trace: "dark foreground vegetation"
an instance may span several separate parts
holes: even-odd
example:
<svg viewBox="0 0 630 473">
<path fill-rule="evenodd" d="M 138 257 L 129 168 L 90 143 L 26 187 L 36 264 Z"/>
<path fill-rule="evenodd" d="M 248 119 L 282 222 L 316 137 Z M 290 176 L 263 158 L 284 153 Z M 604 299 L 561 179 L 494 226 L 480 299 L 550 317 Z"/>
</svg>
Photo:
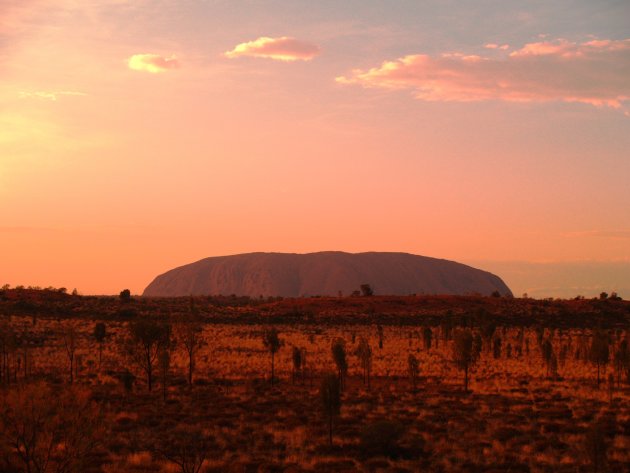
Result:
<svg viewBox="0 0 630 473">
<path fill-rule="evenodd" d="M 0 472 L 238 472 L 305 471 L 630 472 L 630 303 L 615 297 L 558 301 L 471 296 L 363 297 L 253 300 L 235 297 L 205 297 L 166 299 L 137 298 L 124 291 L 118 297 L 88 297 L 66 294 L 65 290 L 2 289 L 0 293 Z"/>
</svg>

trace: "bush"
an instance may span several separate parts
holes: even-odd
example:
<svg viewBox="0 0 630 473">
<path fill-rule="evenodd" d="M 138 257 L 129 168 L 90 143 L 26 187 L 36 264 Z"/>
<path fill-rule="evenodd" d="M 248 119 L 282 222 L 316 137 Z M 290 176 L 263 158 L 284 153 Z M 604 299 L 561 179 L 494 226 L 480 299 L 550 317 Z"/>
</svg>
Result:
<svg viewBox="0 0 630 473">
<path fill-rule="evenodd" d="M 7 471 L 44 472 L 48 471 L 67 472 L 82 471 L 94 461 L 93 456 L 100 442 L 103 434 L 102 417 L 99 409 L 91 400 L 89 391 L 74 388 L 54 391 L 43 383 L 21 385 L 18 389 L 10 391 L 0 401 L 0 454 Z"/>
<path fill-rule="evenodd" d="M 587 458 L 595 472 L 606 470 L 607 463 L 607 453 L 610 446 L 605 434 L 605 426 L 600 423 L 595 423 L 586 432 L 583 442 L 583 449 Z"/>
<path fill-rule="evenodd" d="M 123 308 L 125 309 L 120 309 L 117 314 L 118 317 L 124 319 L 132 319 L 136 317 L 137 316 L 137 312 L 135 309 L 131 308 Z"/>
<path fill-rule="evenodd" d="M 400 439 L 404 432 L 404 428 L 400 423 L 389 421 L 379 421 L 369 425 L 364 428 L 360 436 L 360 449 L 361 453 L 364 457 L 383 456 L 395 459 L 402 455 L 403 451 L 400 445 Z"/>
<path fill-rule="evenodd" d="M 131 294 L 129 289 L 125 289 L 120 292 L 119 297 L 122 302 L 129 302 L 131 299 Z"/>
<path fill-rule="evenodd" d="M 492 439 L 503 443 L 517 437 L 521 434 L 519 430 L 509 427 L 499 427 L 492 435 Z"/>
</svg>

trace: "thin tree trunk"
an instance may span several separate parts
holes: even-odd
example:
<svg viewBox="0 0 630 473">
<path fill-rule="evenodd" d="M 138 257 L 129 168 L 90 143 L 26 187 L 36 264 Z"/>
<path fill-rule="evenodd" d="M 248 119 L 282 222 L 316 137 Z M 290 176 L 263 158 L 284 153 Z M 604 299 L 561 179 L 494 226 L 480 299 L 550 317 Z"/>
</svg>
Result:
<svg viewBox="0 0 630 473">
<path fill-rule="evenodd" d="M 151 364 L 150 351 L 146 349 L 147 375 L 148 389 L 150 393 L 152 389 L 152 368 Z"/>
<path fill-rule="evenodd" d="M 333 444 L 333 436 L 332 438 L 333 430 L 333 418 L 332 414 L 330 415 L 329 416 L 329 443 L 331 447 Z"/>
<path fill-rule="evenodd" d="M 10 369 L 9 356 L 8 352 L 5 352 L 4 355 L 5 361 L 4 359 L 5 377 L 5 382 L 8 387 L 11 383 L 10 374 Z"/>
<path fill-rule="evenodd" d="M 192 386 L 193 366 L 193 355 L 192 351 L 189 351 L 189 363 L 188 378 L 188 382 L 190 386 Z"/>
<path fill-rule="evenodd" d="M 465 368 L 465 393 L 469 392 L 468 391 L 468 366 L 466 363 Z"/>
<path fill-rule="evenodd" d="M 24 357 L 24 378 L 27 379 L 28 377 L 28 348 L 26 345 L 24 348 L 23 359 Z"/>
<path fill-rule="evenodd" d="M 275 357 L 273 351 L 272 354 L 272 361 L 271 378 L 271 384 L 273 387 L 274 383 L 274 373 L 275 365 L 274 367 Z"/>
<path fill-rule="evenodd" d="M 601 363 L 597 362 L 597 386 L 598 390 L 600 386 L 600 364 Z"/>
</svg>

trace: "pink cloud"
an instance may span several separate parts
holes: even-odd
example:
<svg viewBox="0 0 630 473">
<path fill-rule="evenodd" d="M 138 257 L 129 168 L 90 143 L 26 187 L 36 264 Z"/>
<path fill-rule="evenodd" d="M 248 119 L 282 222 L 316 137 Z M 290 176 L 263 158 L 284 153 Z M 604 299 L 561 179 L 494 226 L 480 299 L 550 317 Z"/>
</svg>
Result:
<svg viewBox="0 0 630 473">
<path fill-rule="evenodd" d="M 555 55 L 567 57 L 578 55 L 579 51 L 575 44 L 561 39 L 556 41 L 545 41 L 525 44 L 522 48 L 511 53 L 510 56 L 514 57 L 523 56 L 532 56 Z"/>
<path fill-rule="evenodd" d="M 266 58 L 289 62 L 299 60 L 310 60 L 319 54 L 320 49 L 317 45 L 302 41 L 289 37 L 269 38 L 271 37 L 261 37 L 255 40 L 239 44 L 232 49 L 224 54 L 227 58 L 235 58 L 243 56 L 248 56 L 262 58 Z"/>
<path fill-rule="evenodd" d="M 488 43 L 483 46 L 487 49 L 496 49 L 505 50 L 509 49 L 509 45 L 507 44 L 499 45 L 495 43 Z"/>
<path fill-rule="evenodd" d="M 582 56 L 590 54 L 591 55 L 598 53 L 621 51 L 630 49 L 630 39 L 614 41 L 612 40 L 592 40 L 587 42 L 579 43 L 571 42 L 564 39 L 558 39 L 554 41 L 544 41 L 532 43 L 528 43 L 519 50 L 513 52 L 509 55 L 514 57 L 523 56 L 536 56 L 553 55 L 565 57 Z"/>
<path fill-rule="evenodd" d="M 128 67 L 133 70 L 149 72 L 150 73 L 160 73 L 171 69 L 175 69 L 179 67 L 179 61 L 174 57 L 166 57 L 156 54 L 135 54 L 128 59 Z"/>
<path fill-rule="evenodd" d="M 412 89 L 417 99 L 428 101 L 457 101 L 466 102 L 490 100 L 499 100 L 515 102 L 537 102 L 558 101 L 586 103 L 597 106 L 622 107 L 624 102 L 630 100 L 630 39 L 622 40 L 594 40 L 582 43 L 576 43 L 565 40 L 545 41 L 527 44 L 509 54 L 489 57 L 451 53 L 434 56 L 421 54 L 409 55 L 368 70 L 355 70 L 347 76 L 337 77 L 337 82 L 344 84 L 357 84 L 367 88 Z M 497 45 L 485 45 L 491 49 L 502 49 Z"/>
</svg>

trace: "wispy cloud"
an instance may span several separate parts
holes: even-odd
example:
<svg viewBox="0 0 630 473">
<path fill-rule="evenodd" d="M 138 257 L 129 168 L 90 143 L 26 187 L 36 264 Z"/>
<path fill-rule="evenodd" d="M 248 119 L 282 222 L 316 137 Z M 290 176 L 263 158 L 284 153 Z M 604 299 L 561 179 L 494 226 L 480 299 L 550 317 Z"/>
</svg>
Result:
<svg viewBox="0 0 630 473">
<path fill-rule="evenodd" d="M 630 230 L 620 229 L 616 229 L 612 230 L 593 230 L 587 231 L 571 232 L 564 235 L 570 237 L 596 237 L 600 238 L 621 239 L 630 239 Z"/>
<path fill-rule="evenodd" d="M 159 73 L 178 68 L 180 65 L 179 61 L 173 56 L 169 57 L 165 57 L 158 54 L 144 53 L 146 54 L 135 54 L 128 59 L 128 67 L 133 70 L 154 73 Z"/>
<path fill-rule="evenodd" d="M 225 57 L 232 58 L 246 56 L 271 59 L 289 62 L 300 60 L 310 60 L 319 54 L 320 49 L 317 45 L 289 37 L 281 37 L 277 38 L 265 37 L 261 37 L 255 40 L 238 44 L 231 50 L 224 53 Z"/>
<path fill-rule="evenodd" d="M 622 51 L 630 49 L 630 39 L 618 41 L 608 40 L 600 40 L 596 39 L 581 43 L 570 42 L 564 39 L 557 39 L 552 41 L 543 41 L 526 44 L 520 49 L 510 53 L 510 57 L 536 56 L 557 56 L 565 58 L 584 58 L 595 53 L 600 53 L 608 51 Z"/>
<path fill-rule="evenodd" d="M 42 99 L 46 100 L 57 101 L 59 97 L 64 96 L 86 96 L 87 94 L 83 92 L 73 91 L 23 91 L 19 92 L 19 98 L 31 98 Z"/>
<path fill-rule="evenodd" d="M 38 227 L 16 226 L 0 226 L 0 234 L 4 233 L 15 234 L 39 233 L 44 232 L 48 232 L 55 231 L 55 229 L 46 227 Z"/>
<path fill-rule="evenodd" d="M 554 101 L 577 102 L 620 109 L 630 97 L 630 39 L 622 40 L 592 40 L 580 43 L 561 40 L 530 43 L 510 53 L 501 53 L 506 49 L 496 44 L 490 44 L 485 47 L 496 51 L 492 57 L 454 53 L 431 56 L 423 54 L 409 55 L 368 70 L 354 70 L 351 74 L 336 78 L 337 82 L 344 84 L 357 84 L 367 88 L 406 89 L 413 90 L 417 99 L 428 101 L 451 101 L 468 102 L 490 100 L 498 100 L 512 102 L 543 102 Z"/>
</svg>

